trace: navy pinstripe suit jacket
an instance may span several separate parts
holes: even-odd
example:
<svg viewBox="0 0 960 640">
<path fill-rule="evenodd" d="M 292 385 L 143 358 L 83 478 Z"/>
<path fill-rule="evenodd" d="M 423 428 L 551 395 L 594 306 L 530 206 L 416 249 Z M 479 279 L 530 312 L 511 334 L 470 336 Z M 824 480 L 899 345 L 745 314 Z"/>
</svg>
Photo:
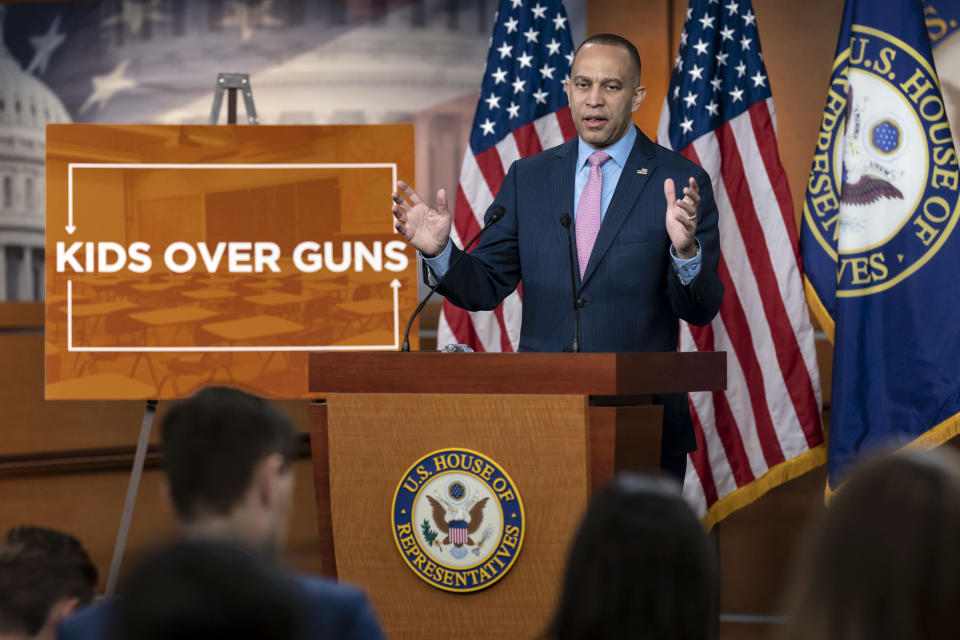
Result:
<svg viewBox="0 0 960 640">
<path fill-rule="evenodd" d="M 580 302 L 580 347 L 585 352 L 675 351 L 678 339 L 678 317 L 697 325 L 709 324 L 719 309 L 724 289 L 716 272 L 719 258 L 718 215 L 710 179 L 701 168 L 676 153 L 654 144 L 640 130 L 602 223 L 582 280 L 577 276 L 577 298 Z M 494 309 L 522 281 L 523 308 L 519 351 L 561 351 L 572 343 L 573 319 L 570 265 L 566 233 L 560 222 L 561 213 L 574 213 L 574 181 L 578 140 L 574 140 L 512 164 L 491 207 L 504 206 L 505 216 L 485 233 L 477 247 L 452 268 L 438 291 L 455 304 L 468 310 Z M 701 195 L 697 232 L 702 254 L 701 271 L 689 286 L 682 285 L 669 256 L 670 241 L 665 224 L 664 179 L 671 177 L 679 192 L 691 176 L 697 180 Z M 675 455 L 695 449 L 686 397 L 662 397 L 665 406 L 664 455 Z M 454 247 L 451 263 L 461 251 Z"/>
</svg>

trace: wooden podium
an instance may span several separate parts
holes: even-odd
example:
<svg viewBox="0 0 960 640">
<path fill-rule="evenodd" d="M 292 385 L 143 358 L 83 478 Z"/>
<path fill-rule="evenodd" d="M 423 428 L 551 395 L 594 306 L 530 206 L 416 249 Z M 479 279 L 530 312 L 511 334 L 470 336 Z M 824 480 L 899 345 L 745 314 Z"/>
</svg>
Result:
<svg viewBox="0 0 960 640">
<path fill-rule="evenodd" d="M 463 639 L 533 637 L 543 630 L 553 610 L 560 588 L 567 550 L 591 491 L 623 469 L 658 473 L 662 407 L 651 404 L 652 394 L 726 389 L 726 353 L 544 354 L 347 352 L 310 354 L 309 390 L 326 395 L 326 401 L 311 404 L 311 437 L 323 573 L 363 587 L 371 597 L 389 637 L 422 639 L 450 635 Z M 392 499 L 409 466 L 428 453 L 451 447 L 472 449 L 494 460 L 513 478 L 524 504 L 525 538 L 516 563 L 499 583 L 470 594 L 449 593 L 427 584 L 406 565 L 392 534 Z"/>
</svg>

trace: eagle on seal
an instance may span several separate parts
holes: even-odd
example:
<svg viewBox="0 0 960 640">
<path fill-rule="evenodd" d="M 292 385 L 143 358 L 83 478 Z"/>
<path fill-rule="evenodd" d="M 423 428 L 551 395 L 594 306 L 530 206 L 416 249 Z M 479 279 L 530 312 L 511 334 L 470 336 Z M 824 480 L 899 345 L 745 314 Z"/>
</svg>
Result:
<svg viewBox="0 0 960 640">
<path fill-rule="evenodd" d="M 889 181 L 881 177 L 867 173 L 863 173 L 862 168 L 855 160 L 860 158 L 860 152 L 851 142 L 851 163 L 847 164 L 847 157 L 843 161 L 843 174 L 840 195 L 840 203 L 848 205 L 868 205 L 882 199 L 903 199 L 903 194 L 896 186 Z M 846 119 L 846 126 L 850 127 L 853 121 L 854 136 L 859 136 L 860 120 L 859 114 L 855 114 L 853 108 L 853 90 L 851 86 L 847 96 Z"/>
<path fill-rule="evenodd" d="M 439 531 L 448 535 L 442 540 L 442 544 L 450 544 L 451 542 L 449 535 L 450 523 L 445 519 L 446 511 L 444 506 L 436 499 L 429 495 L 427 496 L 432 508 L 432 516 L 435 524 Z M 483 509 L 490 497 L 485 497 L 472 506 L 469 511 L 469 519 L 467 527 L 468 538 L 466 543 L 471 546 L 476 544 L 468 535 L 477 531 L 480 527 L 483 520 Z M 458 508 L 450 522 L 459 521 L 466 521 L 462 510 Z M 460 543 L 454 543 L 454 547 L 459 547 L 464 546 Z"/>
</svg>

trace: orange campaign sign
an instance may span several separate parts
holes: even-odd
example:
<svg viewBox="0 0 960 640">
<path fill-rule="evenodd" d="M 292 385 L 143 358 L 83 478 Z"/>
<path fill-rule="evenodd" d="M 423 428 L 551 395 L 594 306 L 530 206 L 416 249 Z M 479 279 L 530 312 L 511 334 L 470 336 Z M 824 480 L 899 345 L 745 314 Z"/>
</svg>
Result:
<svg viewBox="0 0 960 640">
<path fill-rule="evenodd" d="M 192 126 L 49 124 L 46 145 L 46 343 L 45 394 L 47 399 L 163 399 L 183 396 L 206 384 L 231 384 L 269 397 L 307 397 L 307 353 L 312 351 L 399 350 L 406 320 L 417 304 L 416 254 L 393 229 L 389 198 L 398 177 L 414 176 L 413 125 L 325 126 Z M 415 349 L 419 346 L 416 324 L 410 336 Z"/>
</svg>

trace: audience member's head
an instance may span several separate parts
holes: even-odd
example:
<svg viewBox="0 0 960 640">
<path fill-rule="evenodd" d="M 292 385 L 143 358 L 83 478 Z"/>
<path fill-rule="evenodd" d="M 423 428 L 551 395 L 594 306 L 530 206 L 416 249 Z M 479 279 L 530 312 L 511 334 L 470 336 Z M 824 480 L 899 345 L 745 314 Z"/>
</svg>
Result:
<svg viewBox="0 0 960 640">
<path fill-rule="evenodd" d="M 231 640 L 258 639 L 294 639 L 302 636 L 300 594 L 268 564 L 236 547 L 194 541 L 179 543 L 151 554 L 133 570 L 124 584 L 124 596 L 117 601 L 117 613 L 109 632 L 117 640 L 206 640 L 223 637 Z"/>
<path fill-rule="evenodd" d="M 956 630 L 956 615 L 960 607 L 960 458 L 951 450 L 905 452 L 869 461 L 842 486 L 819 522 L 811 531 L 798 568 L 797 579 L 783 631 L 786 638 L 828 640 L 905 640 L 952 637 Z"/>
<path fill-rule="evenodd" d="M 8 531 L 0 546 L 0 638 L 54 638 L 58 624 L 80 605 L 87 604 L 92 600 L 98 577 L 97 571 L 79 541 L 72 536 L 45 528 L 21 526 Z"/>
<path fill-rule="evenodd" d="M 168 483 L 172 502 L 188 538 L 224 540 L 258 552 L 275 553 L 284 542 L 292 498 L 293 480 L 292 462 L 295 450 L 295 430 L 287 418 L 264 399 L 231 388 L 209 387 L 174 405 L 164 418 L 162 429 Z"/>
<path fill-rule="evenodd" d="M 713 637 L 716 628 L 717 572 L 713 549 L 698 519 L 681 497 L 679 485 L 669 480 L 622 474 L 592 499 L 572 546 L 558 609 L 546 636 L 556 640 L 576 640 L 588 638 L 626 638 L 666 640 L 700 640 Z"/>
</svg>

